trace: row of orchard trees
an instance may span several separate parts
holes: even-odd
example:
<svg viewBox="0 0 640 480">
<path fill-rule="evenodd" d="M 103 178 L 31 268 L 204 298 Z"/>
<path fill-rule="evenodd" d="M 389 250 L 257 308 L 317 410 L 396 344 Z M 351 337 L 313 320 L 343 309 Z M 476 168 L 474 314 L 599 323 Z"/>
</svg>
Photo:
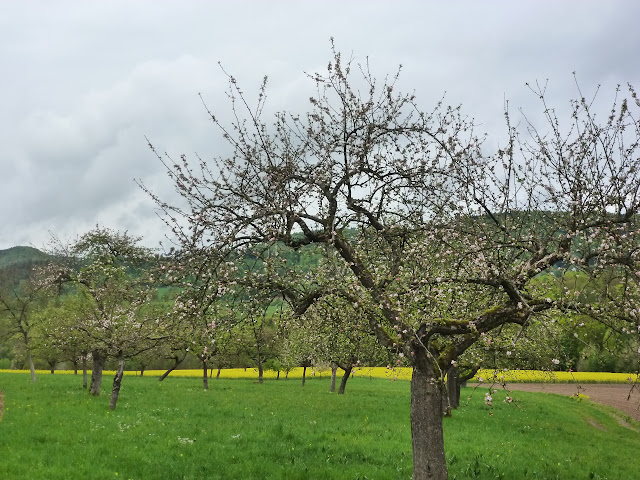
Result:
<svg viewBox="0 0 640 480">
<path fill-rule="evenodd" d="M 208 387 L 208 368 L 237 365 L 239 357 L 257 367 L 261 383 L 265 366 L 286 371 L 298 366 L 310 366 L 324 363 L 345 369 L 341 394 L 354 364 L 382 363 L 380 350 L 370 337 L 348 329 L 336 335 L 325 318 L 348 315 L 357 316 L 340 306 L 325 305 L 322 312 L 310 310 L 304 319 L 293 318 L 279 296 L 254 290 L 251 283 L 272 265 L 259 259 L 259 255 L 247 254 L 226 262 L 224 272 L 219 266 L 198 271 L 188 268 L 194 257 L 186 258 L 178 254 L 160 256 L 140 245 L 140 240 L 123 233 L 97 227 L 69 245 L 55 241 L 47 262 L 19 270 L 3 271 L 0 277 L 0 327 L 4 340 L 13 337 L 36 381 L 33 355 L 48 363 L 52 371 L 60 361 L 72 361 L 77 368 L 81 361 L 85 388 L 87 384 L 87 359 L 92 361 L 90 393 L 97 396 L 101 393 L 102 371 L 106 362 L 115 362 L 117 369 L 113 384 L 110 406 L 115 409 L 126 362 L 134 358 L 138 366 L 150 361 L 174 360 L 162 379 L 190 354 L 198 359 L 202 367 L 204 388 Z"/>
<path fill-rule="evenodd" d="M 97 228 L 81 237 L 70 246 L 58 243 L 48 262 L 35 267 L 17 284 L 5 271 L 0 289 L 0 303 L 3 307 L 1 313 L 6 336 L 18 333 L 35 382 L 33 355 L 34 350 L 49 362 L 52 368 L 62 359 L 80 360 L 85 361 L 90 356 L 92 360 L 92 372 L 90 392 L 96 396 L 100 393 L 103 367 L 108 358 L 114 358 L 118 366 L 111 397 L 111 406 L 115 409 L 126 360 L 155 347 L 168 335 L 167 311 L 157 302 L 152 301 L 157 294 L 155 277 L 159 258 L 137 243 L 137 239 L 106 229 Z M 84 374 L 86 386 L 86 363 Z"/>
<path fill-rule="evenodd" d="M 82 362 L 86 388 L 87 357 L 96 361 L 91 393 L 99 393 L 101 366 L 108 357 L 112 363 L 132 359 L 128 367 L 143 370 L 150 364 L 158 368 L 172 363 L 163 378 L 186 359 L 189 353 L 201 363 L 206 389 L 208 367 L 256 366 L 261 383 L 265 367 L 285 372 L 296 366 L 330 366 L 334 380 L 339 367 L 344 373 L 339 392 L 343 393 L 351 370 L 358 365 L 404 365 L 402 358 L 390 358 L 375 338 L 367 333 L 367 317 L 340 295 L 327 294 L 299 317 L 292 317 L 283 302 L 273 291 L 259 297 L 246 291 L 216 302 L 216 308 L 205 308 L 203 315 L 195 311 L 186 316 L 174 312 L 184 313 L 184 303 L 195 305 L 206 284 L 195 285 L 187 279 L 181 284 L 176 273 L 184 270 L 176 258 L 154 256 L 152 252 L 136 245 L 137 239 L 105 229 L 97 229 L 88 233 L 73 245 L 57 248 L 56 265 L 45 268 L 1 268 L 0 303 L 4 317 L 0 323 L 1 338 L 17 338 L 17 362 L 28 364 L 35 380 L 34 355 L 39 363 L 46 362 L 52 371 L 60 361 L 72 361 L 77 369 Z M 532 323 L 525 331 L 502 328 L 498 334 L 485 335 L 482 341 L 460 359 L 470 374 L 481 365 L 486 368 L 544 368 L 552 365 L 551 358 L 560 359 L 558 368 L 575 368 L 577 358 L 596 352 L 597 367 L 615 367 L 612 358 L 630 372 L 638 367 L 633 354 L 638 344 L 628 335 L 625 342 L 610 328 L 599 323 L 589 322 L 583 316 L 579 323 L 560 318 L 550 325 Z M 310 251 L 283 260 L 308 271 L 310 266 L 326 276 L 326 262 L 318 262 L 317 252 Z M 238 260 L 243 267 L 236 274 L 243 278 L 242 283 L 263 266 L 255 254 L 245 255 Z M 593 303 L 594 292 L 584 292 L 586 278 L 567 273 L 561 282 Z M 88 322 L 106 310 L 112 311 L 111 328 L 105 329 L 106 320 Z M 152 320 L 144 329 L 139 322 L 124 322 L 134 313 L 139 317 Z M 111 300 L 103 293 L 99 295 L 94 283 L 101 278 L 104 283 L 102 290 L 109 293 Z M 112 269 L 115 262 L 128 266 L 123 270 Z M 553 283 L 556 277 L 542 277 L 540 281 Z M 177 284 L 183 288 L 175 303 Z M 456 372 L 449 369 L 449 379 L 454 378 Z M 100 276 L 94 275 L 98 268 L 104 269 Z M 111 334 L 117 325 L 118 337 Z M 168 277 L 175 277 L 170 288 Z M 108 244 L 111 254 L 104 255 Z M 105 307 L 108 302 L 120 304 Z M 132 280 L 140 281 L 141 289 Z"/>
<path fill-rule="evenodd" d="M 539 344 L 560 324 L 571 325 L 577 317 L 596 319 L 614 331 L 637 338 L 640 325 L 638 208 L 640 204 L 640 103 L 633 88 L 618 91 L 610 109 L 601 110 L 580 93 L 564 120 L 546 102 L 544 89 L 530 88 L 541 103 L 542 123 L 526 116 L 514 125 L 507 110 L 507 137 L 497 149 L 488 146 L 459 108 L 438 103 L 430 112 L 420 109 L 414 95 L 396 90 L 397 75 L 378 82 L 366 65 L 355 65 L 335 52 L 326 72 L 309 75 L 315 85 L 307 114 L 280 112 L 267 119 L 267 93 L 264 83 L 254 106 L 245 98 L 234 77 L 229 77 L 232 122 L 225 125 L 217 111 L 210 116 L 232 148 L 232 154 L 209 161 L 159 157 L 182 198 L 174 202 L 154 196 L 179 240 L 188 270 L 200 276 L 195 285 L 208 287 L 186 307 L 208 312 L 221 292 L 219 284 L 242 284 L 249 300 L 275 294 L 286 300 L 295 320 L 310 312 L 320 328 L 335 334 L 346 332 L 345 343 L 365 332 L 397 360 L 412 365 L 411 414 L 414 479 L 447 479 L 442 423 L 445 372 L 479 350 L 500 343 L 506 357 L 530 329 L 537 328 Z M 281 249 L 294 250 L 314 246 L 324 262 L 312 271 L 300 271 L 287 263 Z M 228 258 L 251 250 L 265 266 L 249 275 L 229 274 Z M 580 278 L 580 287 L 567 282 L 572 274 Z M 329 315 L 322 311 L 333 303 L 339 306 Z"/>
</svg>

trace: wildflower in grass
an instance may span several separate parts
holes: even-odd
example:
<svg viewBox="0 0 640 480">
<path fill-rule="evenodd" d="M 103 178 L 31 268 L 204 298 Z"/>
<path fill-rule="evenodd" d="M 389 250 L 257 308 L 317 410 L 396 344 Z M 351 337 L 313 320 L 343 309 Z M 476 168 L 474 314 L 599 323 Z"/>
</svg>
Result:
<svg viewBox="0 0 640 480">
<path fill-rule="evenodd" d="M 184 437 L 185 438 L 181 437 L 178 436 L 178 441 L 183 444 L 193 444 L 195 440 L 193 439 L 188 438 Z"/>
</svg>

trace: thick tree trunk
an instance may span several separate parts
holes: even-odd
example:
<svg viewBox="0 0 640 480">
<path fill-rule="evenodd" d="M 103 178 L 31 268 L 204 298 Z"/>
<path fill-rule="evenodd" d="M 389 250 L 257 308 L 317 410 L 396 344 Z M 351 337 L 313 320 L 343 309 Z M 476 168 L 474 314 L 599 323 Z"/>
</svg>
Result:
<svg viewBox="0 0 640 480">
<path fill-rule="evenodd" d="M 264 360 L 261 354 L 261 353 L 260 349 L 257 350 L 255 359 L 259 374 L 258 379 L 258 383 L 262 384 L 264 380 L 263 366 Z"/>
<path fill-rule="evenodd" d="M 338 367 L 337 364 L 332 363 L 331 366 L 331 377 L 330 392 L 335 392 L 335 388 L 337 371 Z"/>
<path fill-rule="evenodd" d="M 455 366 L 451 366 L 447 373 L 447 403 L 446 407 L 445 412 L 450 415 L 450 410 L 459 408 L 460 394 L 460 374 L 459 369 Z"/>
<path fill-rule="evenodd" d="M 264 381 L 264 379 L 263 358 L 260 352 L 260 350 L 258 350 L 256 358 L 256 362 L 259 376 L 258 377 L 258 383 L 262 384 Z"/>
<path fill-rule="evenodd" d="M 163 381 L 171 372 L 177 368 L 182 361 L 186 358 L 186 354 L 181 358 L 177 356 L 173 357 L 174 361 L 174 364 L 166 371 L 163 374 L 159 379 L 159 381 Z"/>
<path fill-rule="evenodd" d="M 93 350 L 92 353 L 93 362 L 91 379 L 90 388 L 90 394 L 95 396 L 99 396 L 101 392 L 102 374 L 103 369 L 105 360 L 103 354 L 97 350 Z"/>
<path fill-rule="evenodd" d="M 110 399 L 110 410 L 115 410 L 116 407 L 124 371 L 125 360 L 121 355 L 118 360 L 118 367 L 116 373 L 114 377 L 112 391 Z"/>
<path fill-rule="evenodd" d="M 49 361 L 50 370 L 50 374 L 52 374 L 52 376 L 55 372 L 55 364 L 58 362 L 53 361 Z"/>
<path fill-rule="evenodd" d="M 36 375 L 35 368 L 33 360 L 33 358 L 30 351 L 27 351 L 27 360 L 29 367 L 31 376 L 31 380 L 32 382 L 36 382 Z"/>
<path fill-rule="evenodd" d="M 22 330 L 23 337 L 27 355 L 27 362 L 29 366 L 31 377 L 31 382 L 36 382 L 36 376 L 35 367 L 32 356 L 30 346 L 30 340 L 28 332 L 24 330 Z"/>
<path fill-rule="evenodd" d="M 204 390 L 208 390 L 208 374 L 207 376 L 208 369 L 207 362 L 206 360 L 202 360 L 203 370 L 203 388 Z"/>
<path fill-rule="evenodd" d="M 443 386 L 431 360 L 427 357 L 426 352 L 422 352 L 421 358 L 417 358 L 413 370 L 411 382 L 411 425 L 413 456 L 413 480 L 446 480 L 448 476 L 444 450 L 443 429 Z"/>
<path fill-rule="evenodd" d="M 83 380 L 83 389 L 87 389 L 87 356 L 85 353 L 82 357 Z"/>
<path fill-rule="evenodd" d="M 343 394 L 345 393 L 346 385 L 353 368 L 352 366 L 348 366 L 350 367 L 344 368 L 344 372 L 339 389 L 338 394 Z"/>
<path fill-rule="evenodd" d="M 305 365 L 303 368 L 302 382 L 302 386 L 304 387 L 306 380 L 306 371 L 307 367 Z"/>
</svg>

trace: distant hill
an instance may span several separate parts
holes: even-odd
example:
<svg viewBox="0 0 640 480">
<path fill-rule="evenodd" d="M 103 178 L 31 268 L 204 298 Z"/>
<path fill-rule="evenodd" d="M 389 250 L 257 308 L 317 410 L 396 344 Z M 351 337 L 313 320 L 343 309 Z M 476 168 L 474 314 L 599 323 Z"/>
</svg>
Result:
<svg viewBox="0 0 640 480">
<path fill-rule="evenodd" d="M 0 268 L 6 268 L 14 265 L 25 264 L 34 265 L 32 264 L 43 262 L 49 259 L 49 255 L 33 247 L 25 246 L 16 246 L 8 249 L 0 250 Z"/>
<path fill-rule="evenodd" d="M 0 284 L 4 287 L 11 285 L 15 286 L 19 285 L 21 281 L 28 279 L 31 275 L 34 267 L 45 264 L 51 257 L 51 256 L 33 247 L 18 246 L 3 250 L 0 250 Z"/>
</svg>

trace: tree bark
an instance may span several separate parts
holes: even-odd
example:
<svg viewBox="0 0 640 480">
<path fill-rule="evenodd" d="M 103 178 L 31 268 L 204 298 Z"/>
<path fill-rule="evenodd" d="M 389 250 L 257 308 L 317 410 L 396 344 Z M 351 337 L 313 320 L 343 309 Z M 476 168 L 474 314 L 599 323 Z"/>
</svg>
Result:
<svg viewBox="0 0 640 480">
<path fill-rule="evenodd" d="M 203 388 L 204 390 L 208 390 L 208 377 L 207 373 L 208 369 L 207 362 L 206 360 L 202 360 L 203 372 Z"/>
<path fill-rule="evenodd" d="M 118 366 L 113 382 L 113 386 L 111 395 L 110 400 L 110 410 L 115 410 L 121 386 L 125 363 L 125 359 L 121 356 L 118 359 Z"/>
<path fill-rule="evenodd" d="M 27 355 L 27 362 L 29 366 L 31 377 L 31 382 L 36 382 L 36 376 L 35 367 L 32 356 L 30 346 L 30 340 L 28 332 L 24 330 L 22 330 L 23 337 Z"/>
<path fill-rule="evenodd" d="M 421 349 L 421 354 L 414 365 L 411 382 L 411 426 L 413 457 L 413 480 L 446 480 L 448 476 L 444 450 L 443 427 L 443 386 L 438 374 L 436 373 L 433 362 L 428 358 L 425 350 Z"/>
<path fill-rule="evenodd" d="M 460 373 L 458 367 L 452 365 L 447 372 L 447 396 L 449 411 L 452 409 L 456 409 L 459 407 L 460 395 Z"/>
<path fill-rule="evenodd" d="M 337 371 L 338 367 L 337 364 L 332 363 L 331 366 L 331 379 L 330 392 L 335 392 L 335 388 Z"/>
<path fill-rule="evenodd" d="M 78 359 L 76 359 L 73 361 L 74 369 L 74 375 L 77 375 L 78 373 Z"/>
<path fill-rule="evenodd" d="M 27 360 L 29 367 L 31 376 L 31 380 L 32 382 L 36 382 L 36 375 L 35 368 L 33 360 L 33 358 L 30 351 L 27 351 Z"/>
<path fill-rule="evenodd" d="M 302 382 L 302 386 L 304 387 L 306 380 L 306 371 L 307 367 L 305 365 L 303 368 Z"/>
<path fill-rule="evenodd" d="M 82 357 L 83 380 L 83 389 L 87 389 L 87 356 L 85 353 Z"/>
<path fill-rule="evenodd" d="M 90 394 L 95 396 L 99 396 L 101 392 L 102 374 L 103 369 L 105 360 L 103 354 L 98 350 L 93 350 L 92 353 L 93 363 L 91 379 L 90 388 Z"/>
<path fill-rule="evenodd" d="M 345 393 L 346 385 L 353 368 L 354 367 L 350 366 L 346 368 L 342 368 L 344 369 L 344 373 L 342 377 L 341 383 L 339 389 L 338 394 L 343 394 Z"/>
</svg>

